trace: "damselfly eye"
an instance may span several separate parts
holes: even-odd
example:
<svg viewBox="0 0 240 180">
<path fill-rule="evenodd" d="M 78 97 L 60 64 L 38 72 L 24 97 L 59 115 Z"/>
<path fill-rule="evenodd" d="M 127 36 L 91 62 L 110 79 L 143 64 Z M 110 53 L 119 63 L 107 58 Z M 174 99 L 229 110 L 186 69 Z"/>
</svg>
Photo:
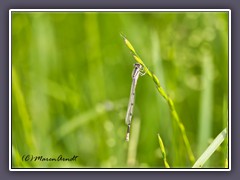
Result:
<svg viewBox="0 0 240 180">
<path fill-rule="evenodd" d="M 142 65 L 138 63 L 136 63 L 134 64 L 135 68 L 140 68 L 138 69 L 142 68 Z"/>
</svg>

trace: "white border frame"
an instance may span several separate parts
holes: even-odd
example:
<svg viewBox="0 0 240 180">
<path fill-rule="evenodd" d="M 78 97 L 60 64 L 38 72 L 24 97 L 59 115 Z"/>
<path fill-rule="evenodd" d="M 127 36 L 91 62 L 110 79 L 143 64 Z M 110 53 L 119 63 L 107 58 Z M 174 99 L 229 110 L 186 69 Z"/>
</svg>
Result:
<svg viewBox="0 0 240 180">
<path fill-rule="evenodd" d="M 10 9 L 9 12 L 9 171 L 231 171 L 231 10 L 229 9 Z M 66 12 L 71 12 L 229 12 L 229 26 L 228 31 L 229 29 L 228 44 L 228 64 L 229 68 L 228 75 L 228 89 L 229 93 L 228 112 L 228 136 L 229 142 L 228 140 L 229 147 L 228 151 L 229 155 L 228 159 L 228 163 L 229 168 L 225 168 L 219 169 L 215 168 L 207 169 L 203 168 L 199 169 L 194 168 L 174 169 L 176 168 L 164 169 L 155 169 L 147 168 L 149 169 L 135 168 L 120 168 L 116 169 L 114 168 L 110 169 L 106 168 L 91 169 L 83 168 L 44 168 L 40 169 L 36 168 L 25 168 L 19 169 L 11 167 L 12 163 L 12 143 L 11 139 L 12 137 L 11 120 L 12 122 L 11 113 L 12 108 L 11 103 L 11 97 L 12 91 L 11 87 L 12 79 L 12 71 L 11 42 L 11 18 L 12 12 Z"/>
</svg>

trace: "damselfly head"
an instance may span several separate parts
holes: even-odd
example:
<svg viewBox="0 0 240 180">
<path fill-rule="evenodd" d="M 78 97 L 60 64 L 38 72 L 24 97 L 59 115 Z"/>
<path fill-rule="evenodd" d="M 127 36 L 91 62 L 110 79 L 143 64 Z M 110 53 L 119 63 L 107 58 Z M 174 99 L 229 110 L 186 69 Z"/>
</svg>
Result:
<svg viewBox="0 0 240 180">
<path fill-rule="evenodd" d="M 137 68 L 140 72 L 140 75 L 143 76 L 146 74 L 146 73 L 143 66 L 139 63 L 135 63 L 134 66 L 136 71 Z"/>
<path fill-rule="evenodd" d="M 136 63 L 135 62 L 134 67 L 140 69 L 142 68 L 142 65 L 138 63 Z"/>
</svg>

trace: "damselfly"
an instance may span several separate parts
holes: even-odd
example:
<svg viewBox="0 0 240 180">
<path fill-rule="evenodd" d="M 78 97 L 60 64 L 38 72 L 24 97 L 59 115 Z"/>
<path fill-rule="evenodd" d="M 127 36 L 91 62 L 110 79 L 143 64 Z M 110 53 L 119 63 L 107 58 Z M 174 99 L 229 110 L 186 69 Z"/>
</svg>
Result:
<svg viewBox="0 0 240 180">
<path fill-rule="evenodd" d="M 137 81 L 139 77 L 139 75 L 144 75 L 144 73 L 142 73 L 142 71 L 143 69 L 141 64 L 137 63 L 135 65 L 134 63 L 134 68 L 132 74 L 132 83 L 131 87 L 130 96 L 127 112 L 125 120 L 125 124 L 126 123 L 128 127 L 127 128 L 126 141 L 129 141 L 130 131 L 131 120 L 133 115 L 133 110 L 135 98 L 135 91 L 137 83 Z"/>
</svg>

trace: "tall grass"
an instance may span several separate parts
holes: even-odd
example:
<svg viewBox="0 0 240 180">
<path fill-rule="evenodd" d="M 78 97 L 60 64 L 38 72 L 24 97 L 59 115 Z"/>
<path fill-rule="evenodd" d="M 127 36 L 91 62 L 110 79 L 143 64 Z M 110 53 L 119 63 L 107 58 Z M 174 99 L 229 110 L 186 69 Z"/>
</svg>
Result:
<svg viewBox="0 0 240 180">
<path fill-rule="evenodd" d="M 205 54 L 204 56 L 203 54 L 202 67 L 203 71 L 202 76 L 202 83 L 203 89 L 201 94 L 200 107 L 199 121 L 198 146 L 198 155 L 200 155 L 203 151 L 207 147 L 209 143 L 209 139 L 213 136 L 211 135 L 212 121 L 212 116 L 213 86 L 213 75 L 212 58 L 208 55 L 210 54 Z"/>
<path fill-rule="evenodd" d="M 134 12 L 53 12 L 13 12 L 12 17 L 12 147 L 13 167 L 77 167 L 116 168 L 123 167 L 166 168 L 166 160 L 173 168 L 182 167 L 193 167 L 194 157 L 198 159 L 211 142 L 213 138 L 227 126 L 228 92 L 228 52 L 227 48 L 228 20 L 228 14 L 223 12 L 203 13 L 192 12 L 172 13 L 154 12 L 150 13 Z M 131 131 L 132 136 L 128 145 L 125 141 L 126 126 L 124 122 L 131 83 L 131 72 L 134 61 L 146 64 L 145 71 L 149 74 L 139 78 L 136 93 L 135 109 Z M 55 157 L 61 154 L 67 157 L 75 155 L 79 156 L 76 162 L 22 162 L 21 157 L 27 154 L 40 155 L 50 157 Z M 217 149 L 208 160 L 208 167 L 225 167 L 225 162 L 227 158 L 227 141 Z M 133 61 L 119 35 L 122 31 L 132 42 L 134 49 L 129 45 L 134 55 Z M 157 134 L 161 134 L 166 159 L 163 158 Z M 206 137 L 203 129 L 207 129 Z M 210 60 L 212 66 L 207 66 Z M 205 54 L 208 60 L 204 61 Z M 211 75 L 210 80 L 205 79 Z"/>
</svg>

